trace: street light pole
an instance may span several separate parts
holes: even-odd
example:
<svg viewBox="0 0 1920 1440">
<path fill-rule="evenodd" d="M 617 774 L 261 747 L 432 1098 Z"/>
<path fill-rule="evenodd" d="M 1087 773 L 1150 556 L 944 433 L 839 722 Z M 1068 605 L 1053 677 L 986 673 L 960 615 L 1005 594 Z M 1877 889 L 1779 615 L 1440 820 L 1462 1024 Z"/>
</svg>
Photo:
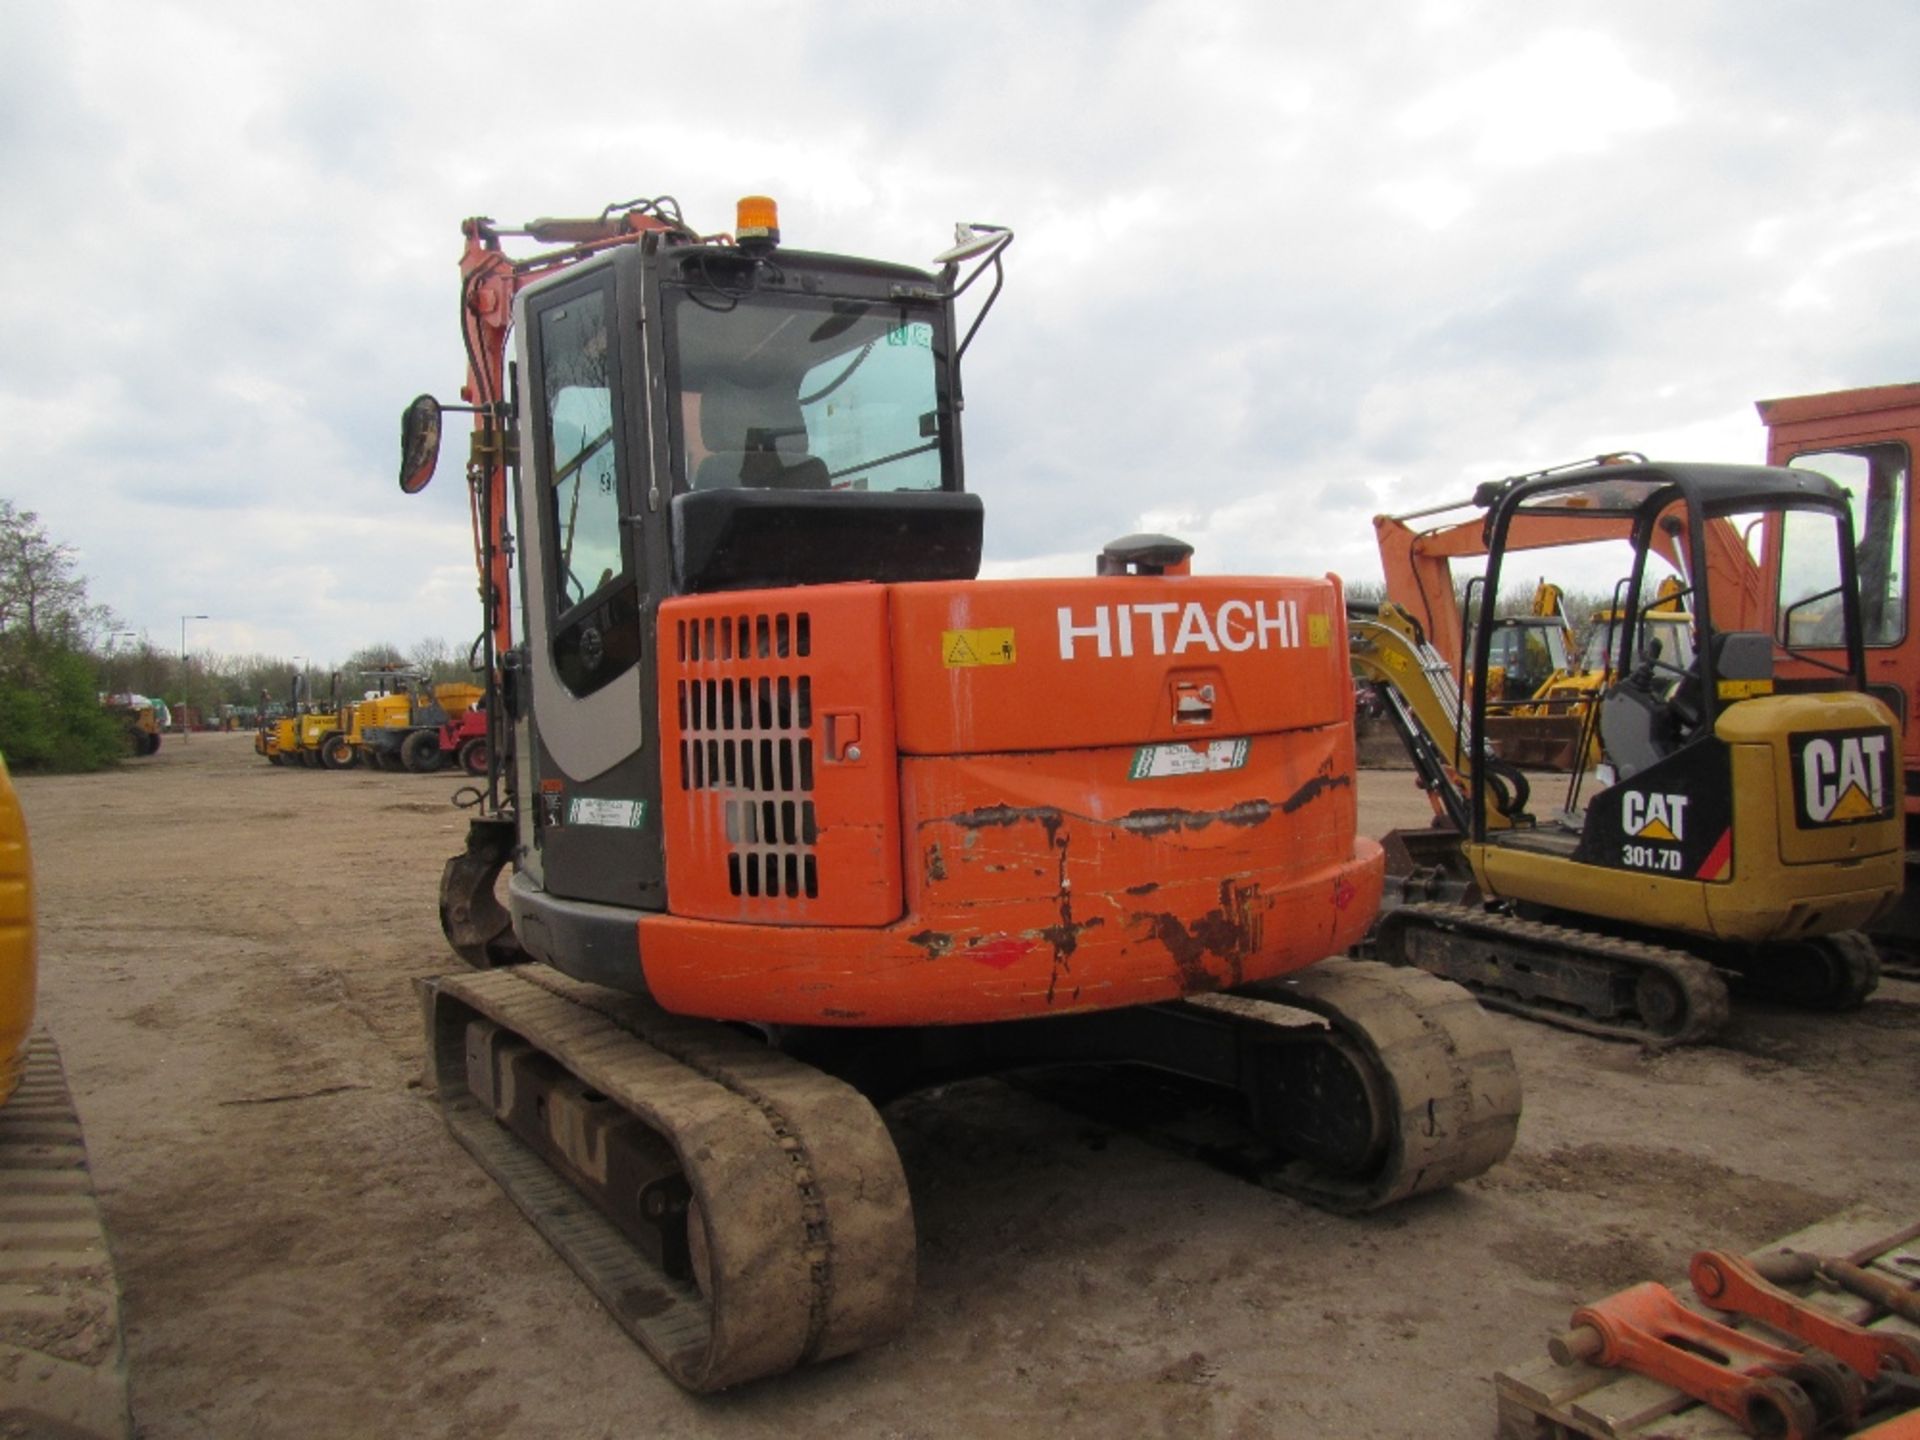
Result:
<svg viewBox="0 0 1920 1440">
<path fill-rule="evenodd" d="M 193 614 L 180 616 L 181 632 L 180 652 L 184 678 L 184 671 L 187 661 L 186 627 L 189 620 L 204 620 L 211 617 L 205 614 Z"/>
<path fill-rule="evenodd" d="M 188 668 L 188 656 L 186 638 L 186 628 L 188 620 L 204 620 L 210 618 L 207 614 L 189 614 L 180 616 L 181 624 L 181 690 L 182 712 L 180 719 L 180 733 L 183 741 L 189 738 L 189 727 L 186 720 Z"/>
</svg>

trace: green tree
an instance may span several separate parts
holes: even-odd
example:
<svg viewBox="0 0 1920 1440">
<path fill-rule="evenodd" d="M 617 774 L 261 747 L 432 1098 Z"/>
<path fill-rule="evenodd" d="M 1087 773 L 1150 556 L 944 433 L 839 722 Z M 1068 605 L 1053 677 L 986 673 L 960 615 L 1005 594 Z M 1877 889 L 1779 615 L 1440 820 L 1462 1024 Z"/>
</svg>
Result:
<svg viewBox="0 0 1920 1440">
<path fill-rule="evenodd" d="M 12 502 L 0 498 L 0 750 L 14 768 L 72 771 L 102 769 L 129 753 L 125 726 L 101 707 L 90 637 L 113 630 L 116 622 L 107 609 L 90 603 L 70 546 L 52 540 L 34 512 L 19 510 Z"/>
</svg>

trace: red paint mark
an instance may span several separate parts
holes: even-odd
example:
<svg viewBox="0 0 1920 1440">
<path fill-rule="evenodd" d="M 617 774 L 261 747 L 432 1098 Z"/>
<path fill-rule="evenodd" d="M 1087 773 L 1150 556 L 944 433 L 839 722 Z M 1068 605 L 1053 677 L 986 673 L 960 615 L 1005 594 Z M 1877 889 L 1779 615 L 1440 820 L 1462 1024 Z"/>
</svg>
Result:
<svg viewBox="0 0 1920 1440">
<path fill-rule="evenodd" d="M 1730 828 L 1722 834 L 1699 868 L 1696 879 L 1711 881 L 1721 879 L 1729 864 L 1731 847 L 1731 833 Z"/>
<path fill-rule="evenodd" d="M 1035 946 L 1036 941 L 1019 937 L 1009 937 L 969 947 L 965 954 L 975 962 L 997 970 L 1003 970 L 1013 965 Z"/>
<path fill-rule="evenodd" d="M 1349 907 L 1357 895 L 1357 888 L 1343 875 L 1334 882 L 1333 903 L 1336 911 L 1343 911 Z"/>
</svg>

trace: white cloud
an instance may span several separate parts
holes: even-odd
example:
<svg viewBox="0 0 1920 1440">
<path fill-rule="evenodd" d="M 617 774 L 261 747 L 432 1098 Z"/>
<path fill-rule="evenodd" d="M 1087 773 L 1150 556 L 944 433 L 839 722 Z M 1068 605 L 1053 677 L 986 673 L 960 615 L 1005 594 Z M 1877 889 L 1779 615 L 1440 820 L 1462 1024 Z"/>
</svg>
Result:
<svg viewBox="0 0 1920 1440">
<path fill-rule="evenodd" d="M 1515 51 L 1467 75 L 1454 77 L 1408 104 L 1399 115 L 1400 128 L 1416 141 L 1460 141 L 1474 160 L 1486 166 L 1521 168 L 1602 152 L 1620 138 L 1648 133 L 1673 124 L 1681 114 L 1674 90 L 1635 71 L 1616 36 L 1589 30 L 1555 30 L 1540 34 Z"/>
<path fill-rule="evenodd" d="M 1240 0 L 890 5 L 756 0 L 732 9 L 723 44 L 708 13 L 590 2 L 570 14 L 571 45 L 525 31 L 523 13 L 496 2 L 241 9 L 85 0 L 0 13 L 0 171 L 11 280 L 0 300 L 0 423 L 12 462 L 1 490 L 81 551 L 97 596 L 169 649 L 185 612 L 206 645 L 338 658 L 371 642 L 443 635 L 458 647 L 479 626 L 456 426 L 440 479 L 421 497 L 394 486 L 399 408 L 422 389 L 451 398 L 462 373 L 454 283 L 461 217 L 584 213 L 643 194 L 675 193 L 697 226 L 730 229 L 737 195 L 774 193 L 790 244 L 923 262 L 964 218 L 1014 225 L 1005 295 L 968 357 L 968 483 L 987 497 L 990 574 L 1086 574 L 1101 543 L 1137 528 L 1183 532 L 1203 569 L 1376 572 L 1368 516 L 1464 494 L 1475 481 L 1625 445 L 1688 458 L 1758 459 L 1753 397 L 1914 378 L 1920 352 L 1900 300 L 1920 247 L 1920 185 L 1899 160 L 1920 142 L 1909 64 L 1920 22 L 1907 0 L 1870 0 L 1838 10 L 1579 0 L 1551 11 L 1501 0 L 1428 0 L 1409 8 L 1271 6 Z"/>
</svg>

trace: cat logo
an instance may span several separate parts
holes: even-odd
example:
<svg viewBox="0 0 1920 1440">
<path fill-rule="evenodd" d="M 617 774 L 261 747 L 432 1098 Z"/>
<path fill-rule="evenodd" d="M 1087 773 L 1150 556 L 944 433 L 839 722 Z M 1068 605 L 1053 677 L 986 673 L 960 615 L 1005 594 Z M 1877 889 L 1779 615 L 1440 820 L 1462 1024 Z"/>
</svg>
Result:
<svg viewBox="0 0 1920 1440">
<path fill-rule="evenodd" d="M 1832 732 L 1792 737 L 1797 812 L 1802 826 L 1836 825 L 1889 818 L 1893 812 L 1892 781 L 1889 764 L 1890 736 L 1886 730 Z"/>
<path fill-rule="evenodd" d="M 1684 795 L 1628 791 L 1622 797 L 1622 823 L 1626 834 L 1641 839 L 1673 843 L 1683 841 L 1685 832 L 1685 812 L 1690 797 Z"/>
</svg>

